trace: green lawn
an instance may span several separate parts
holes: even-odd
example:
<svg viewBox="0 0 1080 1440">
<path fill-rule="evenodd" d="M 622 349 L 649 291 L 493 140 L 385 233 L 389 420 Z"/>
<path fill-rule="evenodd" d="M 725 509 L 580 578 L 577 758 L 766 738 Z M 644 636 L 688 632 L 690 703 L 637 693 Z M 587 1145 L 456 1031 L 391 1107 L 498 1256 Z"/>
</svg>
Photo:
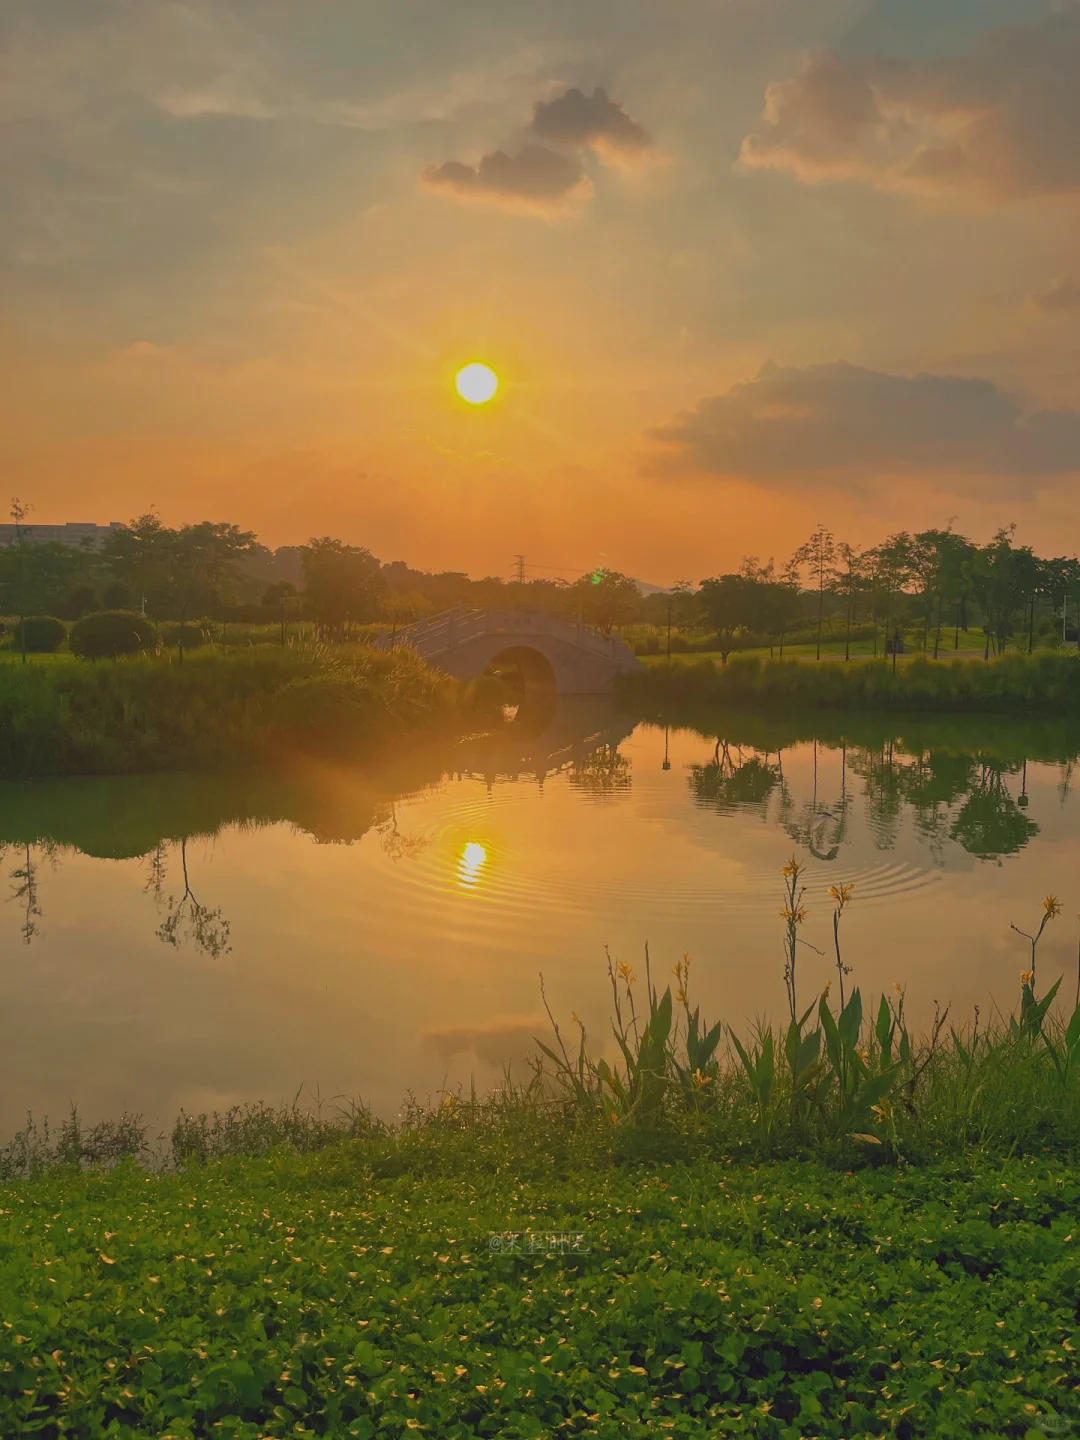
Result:
<svg viewBox="0 0 1080 1440">
<path fill-rule="evenodd" d="M 1055 1159 L 960 1162 L 898 1171 L 890 1167 L 843 1174 L 806 1162 L 581 1168 L 538 1154 L 498 1165 L 473 1148 L 421 1147 L 412 1155 L 353 1144 L 306 1157 L 221 1161 L 178 1175 L 148 1175 L 126 1164 L 110 1176 L 52 1175 L 0 1189 L 0 1434 L 86 1437 L 428 1436 L 448 1440 L 586 1435 L 621 1440 L 647 1436 L 899 1437 L 1043 1436 L 1079 1423 L 1080 1173 Z M 509 1233 L 531 1236 L 507 1252 Z"/>
</svg>

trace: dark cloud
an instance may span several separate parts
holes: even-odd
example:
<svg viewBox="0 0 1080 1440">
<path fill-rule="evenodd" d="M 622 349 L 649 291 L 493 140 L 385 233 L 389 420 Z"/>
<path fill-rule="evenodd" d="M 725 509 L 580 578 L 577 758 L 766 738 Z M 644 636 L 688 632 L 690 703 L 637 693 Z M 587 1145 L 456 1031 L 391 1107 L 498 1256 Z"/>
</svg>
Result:
<svg viewBox="0 0 1080 1440">
<path fill-rule="evenodd" d="M 1035 296 L 1036 303 L 1043 310 L 1052 313 L 1068 312 L 1080 309 L 1080 284 L 1068 277 L 1061 277 L 1056 280 L 1044 291 Z"/>
<path fill-rule="evenodd" d="M 583 168 L 579 153 L 588 147 L 608 163 L 624 162 L 643 155 L 652 146 L 648 133 L 599 87 L 590 95 L 571 87 L 550 101 L 536 102 L 530 129 L 535 135 L 565 148 L 555 150 L 546 145 L 528 144 L 515 156 L 499 150 L 483 157 L 475 167 L 455 160 L 427 168 L 420 177 L 422 186 L 445 193 L 458 201 L 479 202 L 550 219 L 564 216 L 593 194 L 593 185 Z"/>
<path fill-rule="evenodd" d="M 840 362 L 803 368 L 781 367 L 770 361 L 753 380 L 702 401 L 650 435 L 672 449 L 662 470 L 685 469 L 760 478 L 812 472 L 852 472 L 868 483 L 877 474 L 957 472 L 984 474 L 1055 474 L 1080 471 L 1080 410 L 1036 410 L 988 380 L 948 375 L 897 376 Z"/>
<path fill-rule="evenodd" d="M 542 139 L 572 147 L 591 147 L 603 156 L 632 156 L 646 150 L 651 144 L 649 135 L 643 127 L 629 116 L 621 104 L 610 99 L 602 88 L 596 88 L 590 96 L 577 88 L 571 88 L 550 101 L 536 103 L 531 128 Z"/>
<path fill-rule="evenodd" d="M 885 59 L 841 58 L 825 50 L 809 53 L 798 76 L 768 86 L 763 128 L 743 141 L 741 160 L 745 165 L 789 171 L 805 183 L 842 179 L 861 181 L 881 188 L 949 192 L 971 189 L 1003 200 L 1080 190 L 1080 4 L 1070 3 L 1033 26 L 991 30 L 969 55 L 919 63 Z"/>
<path fill-rule="evenodd" d="M 591 183 L 577 160 L 540 145 L 527 145 L 515 156 L 500 150 L 486 155 L 474 166 L 455 161 L 429 167 L 421 174 L 421 183 L 427 188 L 447 194 L 460 201 L 484 203 L 515 211 L 554 217 L 567 212 L 576 201 L 588 198 L 592 192 Z"/>
</svg>

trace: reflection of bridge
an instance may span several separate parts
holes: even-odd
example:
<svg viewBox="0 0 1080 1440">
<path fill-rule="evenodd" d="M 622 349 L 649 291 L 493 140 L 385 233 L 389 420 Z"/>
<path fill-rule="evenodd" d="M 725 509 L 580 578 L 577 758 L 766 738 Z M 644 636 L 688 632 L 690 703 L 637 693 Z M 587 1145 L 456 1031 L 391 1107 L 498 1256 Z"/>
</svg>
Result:
<svg viewBox="0 0 1080 1440">
<path fill-rule="evenodd" d="M 564 695 L 593 695 L 611 692 L 616 674 L 640 669 L 640 661 L 619 638 L 604 638 L 579 621 L 571 622 L 541 612 L 470 610 L 460 607 L 400 629 L 393 637 L 383 636 L 375 643 L 382 648 L 411 647 L 423 660 L 460 679 L 475 679 L 495 663 L 509 667 L 516 664 L 527 687 L 547 686 Z"/>
<path fill-rule="evenodd" d="M 452 768 L 454 776 L 484 780 L 489 786 L 504 780 L 535 780 L 542 786 L 546 778 L 565 772 L 572 776 L 588 766 L 592 757 L 602 750 L 613 751 L 631 733 L 637 721 L 616 711 L 610 702 L 600 697 L 570 697 L 556 701 L 539 731 L 534 732 L 527 726 L 523 731 L 517 718 L 502 730 L 469 738 L 460 743 Z"/>
</svg>

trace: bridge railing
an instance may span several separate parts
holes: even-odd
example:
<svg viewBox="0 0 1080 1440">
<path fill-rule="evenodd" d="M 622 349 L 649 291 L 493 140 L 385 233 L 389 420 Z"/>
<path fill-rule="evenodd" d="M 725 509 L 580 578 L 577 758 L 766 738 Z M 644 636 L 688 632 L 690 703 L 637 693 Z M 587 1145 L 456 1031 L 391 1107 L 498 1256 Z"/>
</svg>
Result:
<svg viewBox="0 0 1080 1440">
<path fill-rule="evenodd" d="M 548 635 L 607 659 L 624 659 L 632 654 L 618 637 L 604 637 L 580 620 L 570 621 L 541 612 L 499 611 L 491 609 L 467 610 L 461 606 L 403 627 L 392 636 L 383 636 L 375 643 L 382 648 L 411 647 L 423 658 L 436 656 L 472 639 L 486 635 L 527 636 Z"/>
</svg>

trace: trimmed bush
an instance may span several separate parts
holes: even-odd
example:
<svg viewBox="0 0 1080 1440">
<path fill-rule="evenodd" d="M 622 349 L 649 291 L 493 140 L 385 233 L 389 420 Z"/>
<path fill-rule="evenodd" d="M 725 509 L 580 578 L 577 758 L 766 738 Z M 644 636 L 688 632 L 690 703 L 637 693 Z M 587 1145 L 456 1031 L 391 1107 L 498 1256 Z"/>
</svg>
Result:
<svg viewBox="0 0 1080 1440">
<path fill-rule="evenodd" d="M 196 649 L 208 643 L 210 638 L 208 631 L 202 627 L 191 623 L 165 625 L 161 632 L 162 643 L 168 647 L 181 647 L 185 650 Z"/>
<path fill-rule="evenodd" d="M 158 641 L 157 632 L 147 619 L 136 612 L 123 610 L 113 610 L 93 613 L 76 622 L 71 629 L 69 640 L 71 651 L 81 658 L 94 660 L 135 654 L 156 649 Z"/>
<path fill-rule="evenodd" d="M 67 633 L 66 627 L 60 619 L 49 616 L 31 616 L 13 626 L 14 647 L 21 651 L 25 632 L 25 647 L 28 652 L 41 653 L 54 653 L 63 642 Z"/>
</svg>

